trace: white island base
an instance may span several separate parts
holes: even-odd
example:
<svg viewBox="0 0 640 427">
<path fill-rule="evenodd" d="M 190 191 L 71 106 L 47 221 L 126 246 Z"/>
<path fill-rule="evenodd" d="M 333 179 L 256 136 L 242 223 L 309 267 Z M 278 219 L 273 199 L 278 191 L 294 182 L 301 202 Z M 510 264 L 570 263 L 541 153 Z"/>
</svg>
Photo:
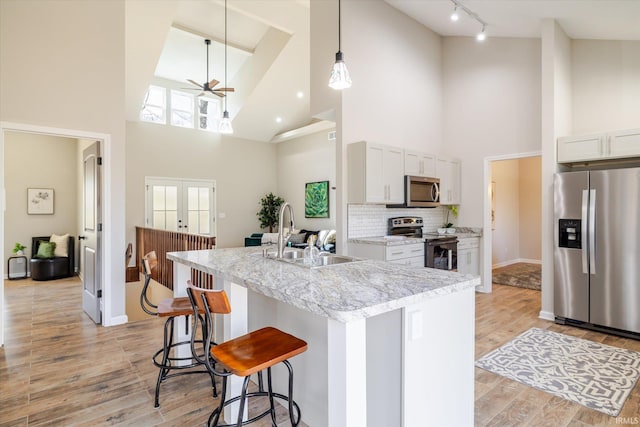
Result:
<svg viewBox="0 0 640 427">
<path fill-rule="evenodd" d="M 474 311 L 475 289 L 471 286 L 450 293 L 440 294 L 378 314 L 346 321 L 340 321 L 311 312 L 247 288 L 246 282 L 241 285 L 217 275 L 215 287 L 226 291 L 230 298 L 232 314 L 216 317 L 218 341 L 224 341 L 264 326 L 275 326 L 308 342 L 308 351 L 290 360 L 294 370 L 294 400 L 300 405 L 303 422 L 312 427 L 381 427 L 472 426 L 474 421 Z M 184 284 L 190 276 L 190 267 L 171 255 L 174 262 L 175 295 L 185 295 Z M 275 390 L 286 394 L 287 371 L 282 365 L 273 369 Z M 233 381 L 229 394 L 238 396 L 240 381 Z M 176 327 L 179 332 L 184 333 L 184 327 Z"/>
</svg>

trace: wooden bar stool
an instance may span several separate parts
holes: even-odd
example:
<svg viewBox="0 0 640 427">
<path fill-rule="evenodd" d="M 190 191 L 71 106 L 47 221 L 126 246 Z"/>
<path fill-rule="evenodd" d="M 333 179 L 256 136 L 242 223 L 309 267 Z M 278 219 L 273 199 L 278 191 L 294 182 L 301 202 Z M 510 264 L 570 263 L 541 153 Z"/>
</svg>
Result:
<svg viewBox="0 0 640 427">
<path fill-rule="evenodd" d="M 142 262 L 145 279 L 140 298 L 140 303 L 143 310 L 148 314 L 166 318 L 164 329 L 164 338 L 163 347 L 153 354 L 152 360 L 155 366 L 159 368 L 159 372 L 156 385 L 154 407 L 159 407 L 159 395 L 161 383 L 169 378 L 181 375 L 205 373 L 210 375 L 214 397 L 218 396 L 215 380 L 215 375 L 208 370 L 202 360 L 204 355 L 199 356 L 193 352 L 195 343 L 202 343 L 202 340 L 195 340 L 198 322 L 194 321 L 191 340 L 173 343 L 174 321 L 178 316 L 185 316 L 187 320 L 186 324 L 188 328 L 188 316 L 195 315 L 189 297 L 171 298 L 163 299 L 156 305 L 149 300 L 147 294 L 151 278 L 152 269 L 157 266 L 157 257 L 155 251 L 151 251 L 142 258 Z M 191 346 L 190 357 L 177 357 L 170 354 L 179 346 Z M 196 319 L 204 314 L 204 309 L 195 314 Z M 201 369 L 190 369 L 201 366 Z M 170 373 L 174 370 L 178 372 Z"/>
<path fill-rule="evenodd" d="M 212 356 L 205 359 L 205 364 L 211 373 L 223 377 L 220 404 L 211 414 L 208 421 L 208 426 L 221 427 L 238 427 L 252 423 L 267 415 L 271 416 L 273 426 L 277 426 L 276 421 L 274 397 L 288 402 L 289 416 L 292 426 L 298 426 L 301 419 L 300 408 L 293 399 L 293 370 L 288 359 L 307 351 L 307 342 L 273 327 L 266 327 L 216 345 L 211 345 L 209 340 L 204 339 L 205 353 Z M 212 290 L 199 288 L 188 282 L 187 289 L 194 311 L 204 310 L 205 329 L 210 335 L 213 330 L 213 314 L 227 314 L 232 311 L 226 293 L 222 290 Z M 288 396 L 273 392 L 272 385 L 271 367 L 282 362 L 289 370 Z M 248 397 L 266 396 L 269 400 L 269 409 L 243 422 L 244 407 Z M 219 424 L 219 419 L 224 407 L 239 400 L 239 411 L 237 424 Z M 258 392 L 247 393 L 251 374 L 259 373 L 267 369 L 267 392 L 260 388 Z M 244 377 L 241 395 L 226 400 L 227 378 L 231 375 Z M 214 362 L 220 364 L 225 370 L 216 371 Z"/>
</svg>

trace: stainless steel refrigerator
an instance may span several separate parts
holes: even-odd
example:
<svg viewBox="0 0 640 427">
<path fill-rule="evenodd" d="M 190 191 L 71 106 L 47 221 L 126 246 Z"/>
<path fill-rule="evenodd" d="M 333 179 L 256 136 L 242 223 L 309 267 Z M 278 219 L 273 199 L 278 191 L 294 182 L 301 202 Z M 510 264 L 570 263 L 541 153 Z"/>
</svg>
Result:
<svg viewBox="0 0 640 427">
<path fill-rule="evenodd" d="M 627 168 L 557 173 L 554 178 L 555 241 L 554 312 L 557 322 L 599 329 L 601 327 L 616 329 L 618 333 L 640 334 L 640 168 Z"/>
</svg>

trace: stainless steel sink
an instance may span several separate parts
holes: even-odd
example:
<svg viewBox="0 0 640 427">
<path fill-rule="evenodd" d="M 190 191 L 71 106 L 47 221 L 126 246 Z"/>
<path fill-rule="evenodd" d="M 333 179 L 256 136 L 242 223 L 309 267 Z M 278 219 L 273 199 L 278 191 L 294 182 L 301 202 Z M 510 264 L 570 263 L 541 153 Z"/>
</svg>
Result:
<svg viewBox="0 0 640 427">
<path fill-rule="evenodd" d="M 338 255 L 327 253 L 321 253 L 316 264 L 311 265 L 304 262 L 304 251 L 300 249 L 286 249 L 282 258 L 277 258 L 275 251 L 266 253 L 266 257 L 272 259 L 283 262 L 286 262 L 295 265 L 308 268 L 318 268 L 335 265 L 364 261 L 365 259 L 342 255 Z"/>
</svg>

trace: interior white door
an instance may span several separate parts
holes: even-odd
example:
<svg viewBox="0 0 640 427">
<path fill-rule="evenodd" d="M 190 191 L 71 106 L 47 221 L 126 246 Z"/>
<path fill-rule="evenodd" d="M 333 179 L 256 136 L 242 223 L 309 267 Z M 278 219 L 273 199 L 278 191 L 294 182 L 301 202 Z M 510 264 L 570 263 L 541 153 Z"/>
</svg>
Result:
<svg viewBox="0 0 640 427">
<path fill-rule="evenodd" d="M 101 169 L 100 142 L 97 141 L 83 151 L 83 234 L 79 236 L 81 259 L 81 278 L 83 286 L 83 309 L 94 322 L 100 324 L 101 318 L 100 300 L 102 296 L 101 277 L 101 233 L 102 229 L 100 189 L 101 185 Z"/>
</svg>

